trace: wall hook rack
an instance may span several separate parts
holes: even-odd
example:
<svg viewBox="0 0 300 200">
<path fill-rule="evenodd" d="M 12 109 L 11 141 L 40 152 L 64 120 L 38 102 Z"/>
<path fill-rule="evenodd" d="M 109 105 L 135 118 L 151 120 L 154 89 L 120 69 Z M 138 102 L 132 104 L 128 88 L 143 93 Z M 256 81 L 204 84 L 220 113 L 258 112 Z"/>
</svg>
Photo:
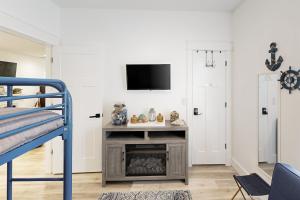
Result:
<svg viewBox="0 0 300 200">
<path fill-rule="evenodd" d="M 214 55 L 214 51 L 212 50 L 210 51 L 211 55 L 211 60 L 209 63 L 208 58 L 208 51 L 205 51 L 206 55 L 206 67 L 215 67 Z"/>
</svg>

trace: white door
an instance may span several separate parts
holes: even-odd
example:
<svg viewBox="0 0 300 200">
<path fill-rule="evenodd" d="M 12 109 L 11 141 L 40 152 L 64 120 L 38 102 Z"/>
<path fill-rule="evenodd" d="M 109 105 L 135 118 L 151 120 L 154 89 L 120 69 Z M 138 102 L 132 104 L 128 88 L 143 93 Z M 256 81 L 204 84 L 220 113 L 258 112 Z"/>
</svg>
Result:
<svg viewBox="0 0 300 200">
<path fill-rule="evenodd" d="M 73 173 L 86 172 L 96 172 L 101 171 L 101 150 L 102 118 L 91 118 L 89 117 L 98 114 L 102 115 L 102 76 L 101 72 L 102 64 L 101 53 L 98 49 L 84 46 L 70 46 L 59 48 L 59 53 L 55 53 L 60 57 L 54 57 L 54 69 L 60 64 L 60 68 L 59 72 L 61 80 L 65 82 L 73 98 Z M 53 173 L 61 173 L 63 168 L 63 146 L 61 140 L 55 140 L 52 145 L 53 149 L 53 168 L 52 166 Z"/>
<path fill-rule="evenodd" d="M 226 133 L 226 108 L 225 104 L 226 100 L 226 68 L 225 64 L 226 60 L 226 53 L 218 51 L 210 52 L 212 51 L 194 51 L 193 56 L 193 104 L 194 114 L 192 118 L 191 136 L 192 138 L 192 164 L 225 164 L 226 153 L 225 149 Z"/>
<path fill-rule="evenodd" d="M 259 115 L 259 162 L 276 163 L 277 159 L 277 128 L 279 112 L 280 96 L 280 90 L 278 81 L 280 76 L 277 74 L 265 74 L 259 76 L 259 111 L 258 109 Z"/>
</svg>

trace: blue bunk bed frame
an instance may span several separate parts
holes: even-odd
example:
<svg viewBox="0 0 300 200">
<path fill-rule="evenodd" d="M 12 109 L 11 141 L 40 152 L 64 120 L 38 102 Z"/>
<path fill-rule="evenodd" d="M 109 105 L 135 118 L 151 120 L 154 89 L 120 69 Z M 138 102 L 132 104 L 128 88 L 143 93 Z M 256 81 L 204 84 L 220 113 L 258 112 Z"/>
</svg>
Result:
<svg viewBox="0 0 300 200">
<path fill-rule="evenodd" d="M 0 139 L 14 135 L 27 130 L 50 122 L 62 118 L 64 122 L 64 126 L 37 138 L 4 154 L 0 155 L 0 166 L 7 163 L 7 200 L 12 200 L 13 188 L 13 182 L 28 181 L 63 181 L 63 200 L 72 200 L 72 98 L 64 83 L 61 80 L 47 79 L 12 78 L 4 77 L 0 77 L 0 86 L 7 86 L 7 96 L 0 96 L 0 102 L 7 102 L 7 107 L 13 107 L 13 101 L 22 99 L 43 98 L 58 98 L 62 99 L 62 103 L 41 108 L 34 108 L 19 112 L 0 116 L 0 120 L 2 120 L 14 117 L 33 113 L 45 110 L 57 110 L 61 111 L 61 114 L 46 120 L 29 125 L 1 134 L 0 135 Z M 60 135 L 64 141 L 64 161 L 63 178 L 14 178 L 12 173 L 13 163 L 13 159 L 14 159 L 35 148 Z M 52 87 L 58 90 L 58 92 L 54 93 L 20 96 L 13 96 L 13 86 L 47 86 Z"/>
</svg>

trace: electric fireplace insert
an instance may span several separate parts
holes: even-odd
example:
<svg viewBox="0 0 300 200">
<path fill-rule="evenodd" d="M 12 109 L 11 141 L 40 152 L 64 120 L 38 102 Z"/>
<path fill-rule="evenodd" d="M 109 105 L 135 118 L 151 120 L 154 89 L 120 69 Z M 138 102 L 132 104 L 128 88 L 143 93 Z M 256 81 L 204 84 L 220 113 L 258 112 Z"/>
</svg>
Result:
<svg viewBox="0 0 300 200">
<path fill-rule="evenodd" d="M 166 161 L 167 157 L 166 144 L 128 144 L 125 146 L 126 152 L 126 176 L 166 176 Z"/>
</svg>

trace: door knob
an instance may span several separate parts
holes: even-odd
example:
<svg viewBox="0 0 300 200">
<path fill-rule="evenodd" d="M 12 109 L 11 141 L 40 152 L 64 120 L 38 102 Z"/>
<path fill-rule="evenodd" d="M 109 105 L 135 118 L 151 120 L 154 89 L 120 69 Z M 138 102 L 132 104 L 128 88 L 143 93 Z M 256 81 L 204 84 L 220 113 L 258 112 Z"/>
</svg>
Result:
<svg viewBox="0 0 300 200">
<path fill-rule="evenodd" d="M 100 115 L 102 114 L 98 113 L 93 116 L 89 116 L 89 118 L 100 118 L 102 116 Z"/>
<path fill-rule="evenodd" d="M 194 114 L 195 116 L 202 115 L 202 113 L 198 113 L 198 108 L 194 108 Z"/>
<path fill-rule="evenodd" d="M 268 111 L 267 108 L 263 107 L 262 110 L 262 115 L 268 115 Z"/>
</svg>

